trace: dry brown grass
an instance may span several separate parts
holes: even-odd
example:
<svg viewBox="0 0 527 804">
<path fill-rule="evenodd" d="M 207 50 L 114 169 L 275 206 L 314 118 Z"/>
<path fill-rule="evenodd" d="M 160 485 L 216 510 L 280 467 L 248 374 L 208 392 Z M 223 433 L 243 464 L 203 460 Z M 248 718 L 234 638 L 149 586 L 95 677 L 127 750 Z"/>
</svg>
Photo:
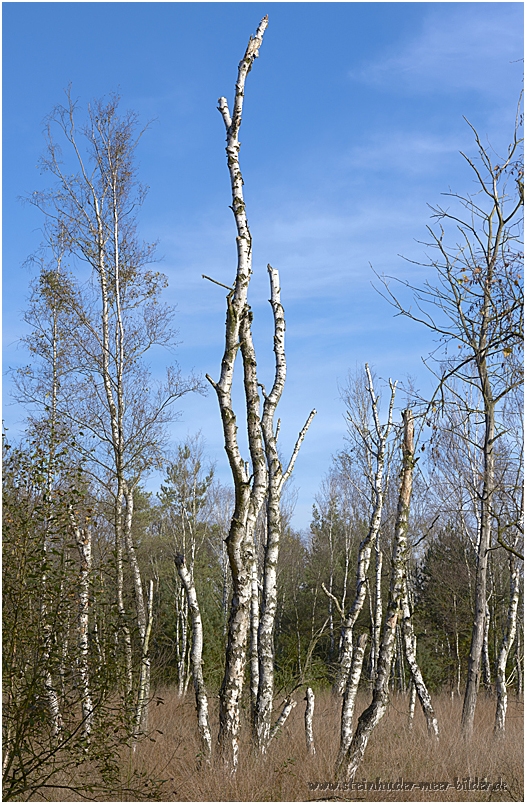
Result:
<svg viewBox="0 0 527 804">
<path fill-rule="evenodd" d="M 451 783 L 484 779 L 493 784 L 501 782 L 507 789 L 463 790 L 452 788 L 433 791 L 419 788 L 402 790 L 350 790 L 322 786 L 333 781 L 333 771 L 339 736 L 339 706 L 328 691 L 317 696 L 314 721 L 316 756 L 312 758 L 306 754 L 303 719 L 303 701 L 294 709 L 281 736 L 271 744 L 268 755 L 263 759 L 252 756 L 247 728 L 242 735 L 243 745 L 238 773 L 234 777 L 225 771 L 215 756 L 211 768 L 197 766 L 199 745 L 193 699 L 190 693 L 183 702 L 172 691 L 165 691 L 163 704 L 152 709 L 151 724 L 155 741 L 144 742 L 137 753 L 137 761 L 150 769 L 150 774 L 167 779 L 163 789 L 163 801 L 306 801 L 317 800 L 406 801 L 523 801 L 523 704 L 511 699 L 507 716 L 507 735 L 500 742 L 493 738 L 494 701 L 481 696 L 477 706 L 474 739 L 468 744 L 460 735 L 461 701 L 445 695 L 434 698 L 441 732 L 439 745 L 428 738 L 423 715 L 417 710 L 413 732 L 407 729 L 407 697 L 394 696 L 387 714 L 373 734 L 356 781 L 395 783 L 402 778 L 405 783 Z M 358 702 L 358 713 L 370 701 L 364 693 Z M 212 713 L 213 728 L 217 730 L 217 713 Z"/>
<path fill-rule="evenodd" d="M 246 724 L 242 736 L 242 747 L 238 772 L 234 777 L 223 768 L 217 756 L 210 767 L 199 765 L 199 743 L 193 694 L 180 701 L 173 690 L 160 690 L 157 697 L 165 703 L 150 706 L 151 736 L 129 754 L 121 769 L 122 785 L 112 788 L 112 794 L 98 800 L 129 801 L 140 800 L 128 790 L 133 768 L 146 772 L 147 778 L 164 781 L 157 796 L 160 801 L 431 801 L 523 801 L 523 703 L 510 699 L 507 717 L 507 735 L 500 741 L 493 738 L 495 702 L 481 695 L 477 705 L 474 738 L 469 744 L 460 736 L 461 701 L 445 695 L 433 698 L 441 731 L 439 744 L 429 739 L 423 715 L 417 708 L 413 732 L 407 729 L 407 697 L 395 695 L 386 715 L 374 732 L 356 779 L 365 789 L 346 789 L 333 784 L 333 769 L 339 741 L 339 705 L 328 692 L 318 693 L 315 705 L 314 727 L 316 757 L 306 755 L 302 695 L 280 737 L 273 742 L 266 758 L 257 758 L 250 750 L 250 735 Z M 455 784 L 456 776 L 462 786 L 464 780 L 486 779 L 491 784 L 502 782 L 506 789 L 491 790 L 423 789 L 420 784 Z M 419 785 L 411 790 L 367 789 L 368 784 L 401 782 Z M 46 791 L 46 801 L 83 800 L 74 794 L 59 789 Z M 362 692 L 357 707 L 359 714 L 369 702 L 368 694 Z M 217 711 L 212 711 L 212 731 L 217 734 Z M 85 780 L 90 771 L 85 765 L 83 775 Z"/>
</svg>

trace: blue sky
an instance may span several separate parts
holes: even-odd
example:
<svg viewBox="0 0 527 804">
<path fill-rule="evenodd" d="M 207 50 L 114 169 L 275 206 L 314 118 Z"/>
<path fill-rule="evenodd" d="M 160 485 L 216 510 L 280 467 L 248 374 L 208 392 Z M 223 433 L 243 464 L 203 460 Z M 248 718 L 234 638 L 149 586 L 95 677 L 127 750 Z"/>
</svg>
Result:
<svg viewBox="0 0 527 804">
<path fill-rule="evenodd" d="M 156 118 L 139 147 L 140 179 L 151 188 L 139 220 L 141 237 L 159 241 L 160 268 L 170 277 L 167 299 L 178 306 L 180 366 L 219 376 L 225 314 L 224 291 L 200 278 L 204 272 L 229 285 L 234 277 L 236 256 L 222 118 L 216 108 L 220 94 L 231 100 L 238 62 L 264 13 L 270 17 L 260 56 L 248 78 L 241 138 L 241 161 L 254 248 L 254 275 L 250 296 L 255 315 L 255 335 L 262 381 L 269 384 L 273 362 L 271 318 L 266 263 L 279 269 L 287 324 L 288 381 L 280 409 L 283 451 L 287 455 L 312 406 L 319 411 L 302 448 L 294 478 L 298 496 L 294 525 L 307 528 L 315 493 L 346 431 L 338 387 L 348 372 L 368 361 L 382 379 L 414 377 L 423 392 L 431 385 L 420 359 L 433 347 L 425 331 L 397 317 L 372 286 L 372 270 L 411 280 L 425 273 L 399 257 L 422 258 L 430 208 L 449 187 L 464 193 L 473 189 L 472 178 L 458 152 L 475 153 L 465 116 L 499 153 L 504 151 L 512 131 L 523 71 L 523 3 L 198 3 L 43 3 L 3 2 L 3 243 L 4 419 L 12 438 L 23 429 L 23 412 L 11 403 L 8 369 L 27 362 L 19 341 L 31 273 L 21 264 L 40 245 L 39 214 L 16 199 L 46 184 L 36 165 L 43 148 L 43 122 L 69 83 L 81 106 L 116 89 L 122 96 L 122 109 L 135 109 L 143 122 Z M 184 398 L 179 421 L 172 428 L 174 443 L 201 428 L 221 480 L 229 481 L 216 396 Z"/>
</svg>

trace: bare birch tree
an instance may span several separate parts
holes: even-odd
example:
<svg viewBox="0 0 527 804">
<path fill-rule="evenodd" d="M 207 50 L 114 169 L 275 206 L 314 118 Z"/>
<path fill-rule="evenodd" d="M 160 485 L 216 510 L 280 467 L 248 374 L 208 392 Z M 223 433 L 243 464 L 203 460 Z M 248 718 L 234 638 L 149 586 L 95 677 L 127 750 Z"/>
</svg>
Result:
<svg viewBox="0 0 527 804">
<path fill-rule="evenodd" d="M 479 447 L 482 456 L 483 476 L 478 493 L 480 526 L 478 536 L 473 628 L 462 717 L 462 730 L 467 737 L 472 734 L 485 634 L 488 558 L 492 540 L 492 505 L 496 487 L 495 466 L 496 442 L 505 433 L 497 418 L 507 395 L 523 382 L 514 359 L 523 346 L 523 293 L 521 283 L 521 261 L 523 186 L 523 169 L 520 152 L 523 140 L 518 137 L 520 119 L 518 114 L 512 142 L 503 158 L 497 157 L 489 146 L 485 147 L 474 130 L 479 161 L 463 156 L 473 173 L 478 190 L 475 195 L 447 194 L 453 205 L 449 210 L 438 206 L 433 212 L 439 227 L 427 228 L 432 238 L 430 245 L 439 255 L 428 264 L 435 274 L 435 279 L 418 287 L 402 282 L 413 294 L 416 311 L 396 298 L 384 280 L 389 300 L 401 314 L 424 325 L 437 335 L 446 348 L 447 356 L 436 360 L 440 365 L 436 375 L 440 383 L 433 403 L 439 407 L 447 405 L 449 393 L 454 395 L 454 405 L 459 403 L 452 382 L 456 379 L 471 386 L 479 396 L 478 404 L 465 412 L 481 421 L 484 432 Z M 450 235 L 455 242 L 447 244 Z"/>
</svg>

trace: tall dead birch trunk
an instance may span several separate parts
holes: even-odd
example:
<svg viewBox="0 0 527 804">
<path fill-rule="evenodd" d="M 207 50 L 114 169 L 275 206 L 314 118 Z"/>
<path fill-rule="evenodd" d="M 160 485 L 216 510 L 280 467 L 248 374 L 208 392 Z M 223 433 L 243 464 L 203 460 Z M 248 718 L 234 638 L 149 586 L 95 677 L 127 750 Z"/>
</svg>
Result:
<svg viewBox="0 0 527 804">
<path fill-rule="evenodd" d="M 191 666 L 196 699 L 196 706 L 199 730 L 203 755 L 207 762 L 210 758 L 212 746 L 208 714 L 208 704 L 202 668 L 203 632 L 200 609 L 194 584 L 192 577 L 185 564 L 185 557 L 178 553 L 175 557 L 175 562 L 180 579 L 185 589 L 192 621 L 192 633 Z"/>
<path fill-rule="evenodd" d="M 242 116 L 245 80 L 259 51 L 268 20 L 265 16 L 257 30 L 255 37 L 251 37 L 244 56 L 239 65 L 232 116 L 225 98 L 219 98 L 219 109 L 223 118 L 227 134 L 227 161 L 230 175 L 234 214 L 237 230 L 237 269 L 235 282 L 227 297 L 227 313 L 225 345 L 220 378 L 217 383 L 207 374 L 207 379 L 216 391 L 223 425 L 225 447 L 234 481 L 235 500 L 234 511 L 226 543 L 233 583 L 227 642 L 225 672 L 220 693 L 220 720 L 219 741 L 221 753 L 233 770 L 237 768 L 239 747 L 240 703 L 246 660 L 246 646 L 250 612 L 252 563 L 254 559 L 254 530 L 257 516 L 264 499 L 267 484 L 265 460 L 261 443 L 259 412 L 260 404 L 256 374 L 256 364 L 250 328 L 252 315 L 246 299 L 252 270 L 252 246 L 243 197 L 243 181 L 239 163 L 240 143 L 238 137 Z M 232 406 L 232 387 L 235 361 L 239 349 L 242 353 L 247 412 L 247 424 L 252 466 L 252 471 L 243 459 L 238 445 L 236 417 Z"/>
<path fill-rule="evenodd" d="M 510 588 L 508 612 L 506 629 L 503 638 L 496 666 L 496 685 L 497 699 L 494 732 L 497 736 L 503 736 L 505 732 L 505 720 L 508 700 L 507 689 L 506 666 L 509 653 L 516 637 L 517 621 L 517 615 L 520 591 L 520 571 L 518 561 L 512 554 L 509 558 L 510 578 Z"/>
<path fill-rule="evenodd" d="M 380 424 L 378 409 L 379 397 L 375 395 L 371 373 L 367 363 L 365 367 L 372 414 L 374 422 L 375 434 L 366 431 L 350 419 L 360 434 L 367 450 L 371 453 L 375 463 L 374 476 L 370 479 L 373 493 L 373 508 L 367 535 L 360 544 L 357 562 L 357 569 L 355 597 L 343 625 L 341 657 L 334 687 L 334 691 L 339 695 L 343 693 L 352 662 L 353 650 L 353 628 L 363 607 L 367 589 L 367 575 L 370 563 L 372 545 L 376 545 L 381 524 L 384 496 L 386 444 L 392 425 L 393 406 L 395 399 L 396 383 L 390 382 L 391 394 L 387 422 L 384 426 Z"/>
<path fill-rule="evenodd" d="M 254 537 L 257 518 L 267 493 L 267 540 L 264 556 L 264 576 L 258 640 L 259 673 L 255 720 L 263 723 L 262 744 L 268 742 L 272 696 L 273 630 L 276 611 L 276 564 L 280 531 L 279 501 L 282 487 L 293 466 L 301 441 L 300 437 L 287 470 L 283 476 L 277 453 L 273 417 L 285 380 L 284 323 L 279 294 L 278 273 L 268 266 L 271 285 L 271 302 L 275 318 L 275 350 L 276 362 L 275 381 L 268 397 L 257 377 L 256 360 L 251 330 L 252 314 L 247 301 L 248 288 L 252 271 L 252 247 L 243 198 L 243 182 L 238 158 L 240 146 L 238 136 L 241 123 L 245 81 L 260 48 L 268 20 L 264 16 L 239 65 L 232 118 L 225 98 L 220 98 L 219 105 L 227 133 L 227 158 L 231 181 L 234 214 L 238 233 L 237 240 L 238 262 L 235 282 L 227 297 L 226 339 L 220 379 L 217 383 L 207 376 L 217 394 L 223 425 L 225 446 L 234 480 L 235 508 L 226 542 L 233 582 L 224 678 L 220 693 L 220 723 L 219 740 L 221 753 L 235 771 L 238 760 L 239 707 L 246 661 L 246 647 L 251 603 L 256 597 L 254 586 L 256 561 Z M 232 387 L 234 367 L 238 349 L 242 356 L 248 439 L 252 467 L 242 459 L 238 445 L 236 419 L 232 405 Z M 263 415 L 260 415 L 260 387 L 264 397 Z"/>
<path fill-rule="evenodd" d="M 396 628 L 400 615 L 405 582 L 406 570 L 407 537 L 409 510 L 412 486 L 414 459 L 413 432 L 413 416 L 408 408 L 403 413 L 404 431 L 402 449 L 403 456 L 400 488 L 392 556 L 391 580 L 389 598 L 385 618 L 372 701 L 366 710 L 361 714 L 352 740 L 339 767 L 339 775 L 352 782 L 363 757 L 370 737 L 375 727 L 383 717 L 388 706 L 389 694 L 388 687 L 395 647 Z"/>
</svg>

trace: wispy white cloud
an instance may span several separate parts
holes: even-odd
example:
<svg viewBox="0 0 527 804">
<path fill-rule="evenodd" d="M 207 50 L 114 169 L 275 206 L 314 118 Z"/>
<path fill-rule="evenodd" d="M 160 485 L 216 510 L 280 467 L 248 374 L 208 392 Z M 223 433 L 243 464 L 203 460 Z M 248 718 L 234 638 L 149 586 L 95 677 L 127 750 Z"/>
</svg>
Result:
<svg viewBox="0 0 527 804">
<path fill-rule="evenodd" d="M 504 92 L 503 80 L 511 74 L 511 63 L 521 59 L 523 54 L 523 3 L 474 3 L 452 4 L 431 4 L 419 35 L 401 44 L 397 51 L 388 52 L 383 58 L 366 64 L 350 72 L 350 78 L 383 87 L 390 90 L 399 89 L 425 93 L 436 92 L 452 92 L 458 90 L 475 90 L 487 93 Z M 520 78 L 522 65 L 517 65 Z"/>
</svg>

